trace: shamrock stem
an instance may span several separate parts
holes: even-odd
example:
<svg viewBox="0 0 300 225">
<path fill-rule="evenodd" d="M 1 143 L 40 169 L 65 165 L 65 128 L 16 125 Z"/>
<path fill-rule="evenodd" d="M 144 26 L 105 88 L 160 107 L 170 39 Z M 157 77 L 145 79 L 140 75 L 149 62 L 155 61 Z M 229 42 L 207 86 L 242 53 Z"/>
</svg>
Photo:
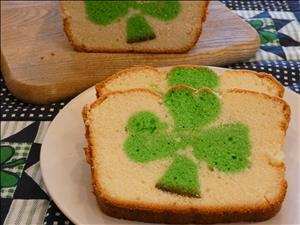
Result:
<svg viewBox="0 0 300 225">
<path fill-rule="evenodd" d="M 134 15 L 130 17 L 127 22 L 127 43 L 143 42 L 144 41 L 150 40 L 155 38 L 156 36 L 152 28 L 148 23 L 145 18 L 141 15 Z"/>
<path fill-rule="evenodd" d="M 181 195 L 193 197 L 200 197 L 200 188 L 198 176 L 197 165 L 191 160 L 183 156 L 177 156 L 166 172 L 160 180 L 156 185 L 156 188 Z"/>
</svg>

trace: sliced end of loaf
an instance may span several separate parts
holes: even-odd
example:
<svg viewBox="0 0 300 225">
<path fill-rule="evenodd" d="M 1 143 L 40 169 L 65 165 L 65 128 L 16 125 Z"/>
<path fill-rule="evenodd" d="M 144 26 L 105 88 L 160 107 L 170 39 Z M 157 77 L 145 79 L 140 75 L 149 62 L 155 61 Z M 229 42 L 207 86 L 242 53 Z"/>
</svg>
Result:
<svg viewBox="0 0 300 225">
<path fill-rule="evenodd" d="M 139 42 L 130 44 L 126 42 L 125 32 L 126 24 L 126 16 L 119 21 L 111 24 L 111 29 L 107 26 L 103 26 L 99 29 L 100 25 L 95 24 L 87 19 L 84 12 L 84 5 L 83 1 L 74 2 L 70 1 L 61 1 L 61 13 L 63 20 L 64 31 L 71 45 L 76 51 L 87 52 L 132 52 L 155 53 L 183 53 L 188 51 L 195 46 L 202 31 L 202 25 L 205 20 L 208 9 L 209 1 L 199 1 L 181 2 L 184 12 L 180 13 L 180 16 L 171 21 L 163 22 L 151 16 L 145 16 L 147 21 L 155 28 L 156 38 L 149 41 Z M 189 27 L 185 25 L 189 23 Z M 88 36 L 94 34 L 90 37 Z"/>
<path fill-rule="evenodd" d="M 110 76 L 102 82 L 95 85 L 96 93 L 96 97 L 98 98 L 103 95 L 107 94 L 111 92 L 129 90 L 129 89 L 144 88 L 145 84 L 148 85 L 148 89 L 150 87 L 151 83 L 155 84 L 157 83 L 161 83 L 165 76 L 157 69 L 153 67 L 147 66 L 135 66 L 127 69 L 122 70 L 111 76 Z"/>
<path fill-rule="evenodd" d="M 242 89 L 246 89 L 256 91 L 274 96 L 283 97 L 284 93 L 284 87 L 270 74 L 262 72 L 258 72 L 249 70 L 231 70 L 223 73 L 224 74 L 220 77 L 223 82 L 224 89 L 226 89 L 228 84 L 229 89 L 231 87 L 238 88 L 242 85 Z M 256 89 L 252 88 L 256 86 L 259 86 L 261 90 L 254 90 Z"/>
</svg>

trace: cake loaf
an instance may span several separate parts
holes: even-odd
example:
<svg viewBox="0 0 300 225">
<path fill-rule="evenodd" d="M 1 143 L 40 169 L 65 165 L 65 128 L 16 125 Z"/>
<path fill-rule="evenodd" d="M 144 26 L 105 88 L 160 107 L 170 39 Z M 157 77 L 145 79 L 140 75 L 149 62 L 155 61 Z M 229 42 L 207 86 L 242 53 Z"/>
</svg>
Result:
<svg viewBox="0 0 300 225">
<path fill-rule="evenodd" d="M 169 1 L 99 1 L 61 1 L 61 8 L 63 20 L 64 30 L 70 42 L 75 50 L 89 52 L 140 52 L 163 53 L 176 53 L 185 52 L 191 49 L 198 40 L 202 29 L 202 25 L 205 20 L 208 6 L 208 1 L 179 1 L 175 0 Z"/>
</svg>

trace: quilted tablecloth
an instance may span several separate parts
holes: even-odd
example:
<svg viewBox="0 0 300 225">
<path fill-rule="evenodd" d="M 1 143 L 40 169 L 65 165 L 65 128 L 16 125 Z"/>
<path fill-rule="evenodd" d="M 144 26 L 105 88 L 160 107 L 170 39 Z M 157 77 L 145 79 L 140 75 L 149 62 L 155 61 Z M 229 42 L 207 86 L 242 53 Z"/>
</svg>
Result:
<svg viewBox="0 0 300 225">
<path fill-rule="evenodd" d="M 59 102 L 48 105 L 38 106 L 24 103 L 14 98 L 6 87 L 2 76 L 0 77 L 1 89 L 0 93 L 1 107 L 1 224 L 49 224 L 57 225 L 72 224 L 55 205 L 48 194 L 43 182 L 41 175 L 39 157 L 43 139 L 51 122 L 62 107 L 63 108 L 68 101 Z M 229 68 L 241 68 L 271 73 L 279 81 L 286 87 L 299 94 L 300 88 L 300 1 L 284 0 L 246 0 L 242 1 L 236 0 L 223 0 L 222 2 L 255 28 L 259 34 L 261 41 L 261 46 L 255 57 L 249 61 L 232 65 L 228 65 Z"/>
</svg>

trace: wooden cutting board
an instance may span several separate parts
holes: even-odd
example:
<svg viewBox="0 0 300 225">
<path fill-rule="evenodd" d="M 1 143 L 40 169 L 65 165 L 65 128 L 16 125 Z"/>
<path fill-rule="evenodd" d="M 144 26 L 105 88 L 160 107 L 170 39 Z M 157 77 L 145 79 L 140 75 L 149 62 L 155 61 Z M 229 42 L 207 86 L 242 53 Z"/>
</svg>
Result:
<svg viewBox="0 0 300 225">
<path fill-rule="evenodd" d="M 41 104 L 57 101 L 77 94 L 119 70 L 130 66 L 137 65 L 169 66 L 179 64 L 223 65 L 248 59 L 254 55 L 259 46 L 259 36 L 249 25 L 219 2 L 213 0 L 210 5 L 207 20 L 204 26 L 202 35 L 194 48 L 186 54 L 125 54 L 91 53 L 79 53 L 72 49 L 63 31 L 62 23 L 59 13 L 58 2 L 42 1 L 1 1 L 1 67 L 7 86 L 16 97 L 27 102 Z"/>
</svg>

